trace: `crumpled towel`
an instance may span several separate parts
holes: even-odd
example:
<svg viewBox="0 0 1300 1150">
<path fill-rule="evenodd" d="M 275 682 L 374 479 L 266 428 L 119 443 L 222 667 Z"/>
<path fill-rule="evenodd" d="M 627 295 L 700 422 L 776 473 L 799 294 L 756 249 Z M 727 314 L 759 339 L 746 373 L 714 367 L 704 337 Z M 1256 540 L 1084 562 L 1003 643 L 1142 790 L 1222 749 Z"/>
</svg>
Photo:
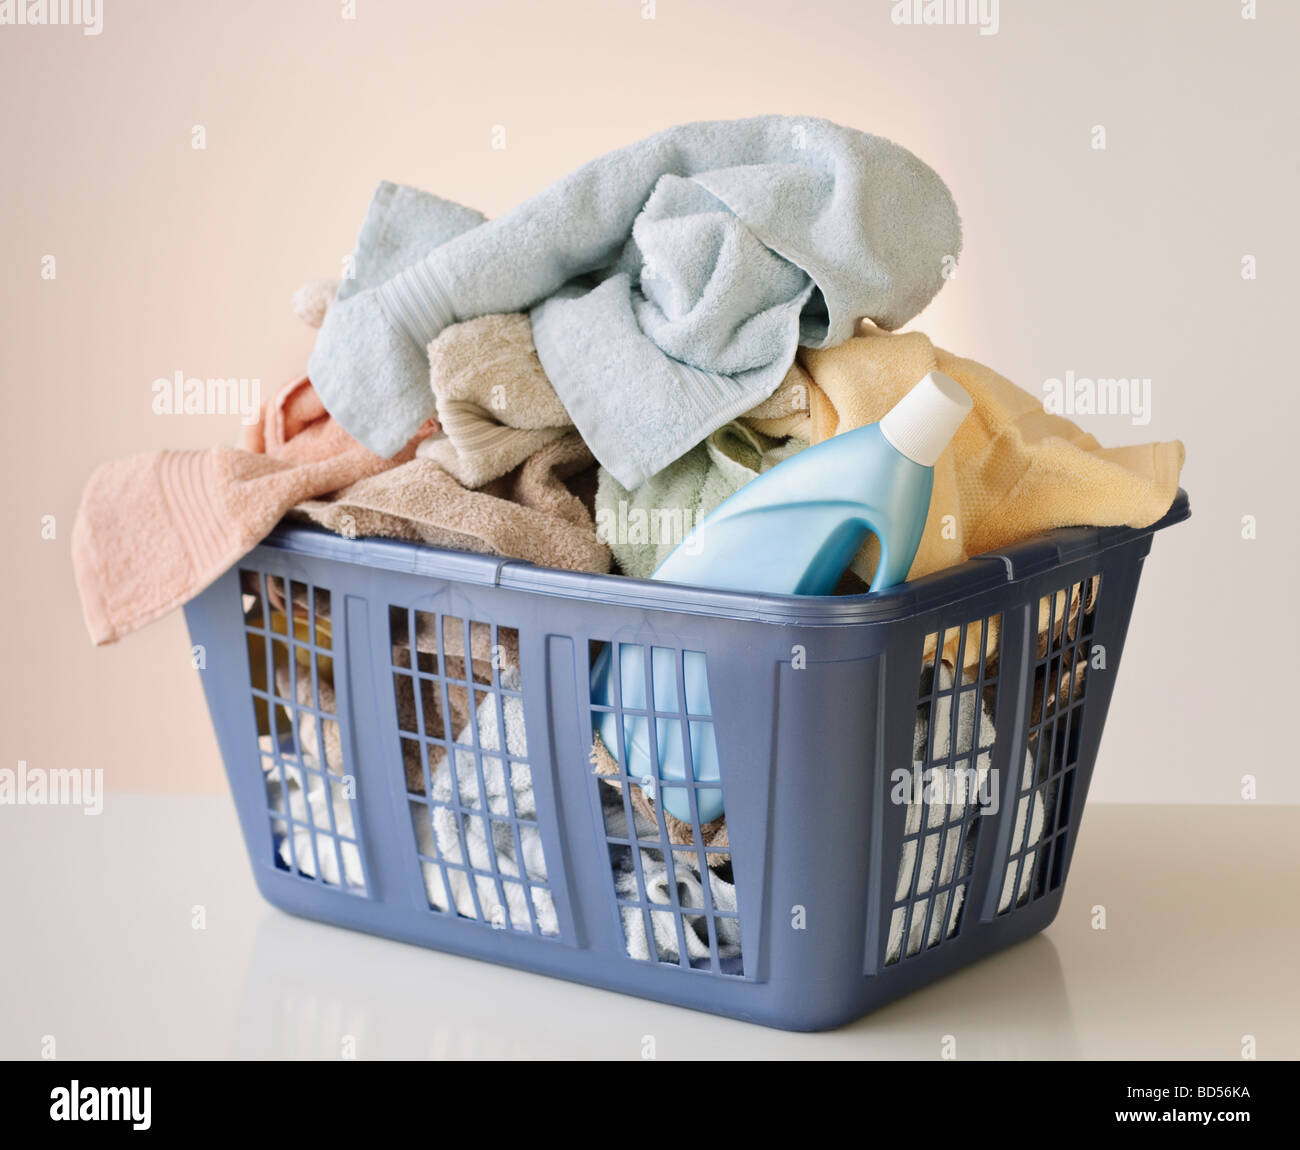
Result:
<svg viewBox="0 0 1300 1150">
<path fill-rule="evenodd" d="M 589 757 L 597 776 L 617 789 L 626 780 L 619 767 L 616 756 L 607 748 L 597 731 Z M 657 834 L 657 822 L 656 805 L 641 786 L 632 784 L 629 788 L 631 802 L 637 815 Z M 692 824 L 675 816 L 665 809 L 663 813 L 668 842 L 678 845 L 694 846 L 695 840 Z M 725 815 L 700 826 L 701 843 L 706 849 L 730 846 Z M 708 867 L 717 868 L 730 863 L 730 853 L 710 850 L 705 854 Z"/>
<path fill-rule="evenodd" d="M 447 327 L 429 346 L 430 378 L 441 431 L 420 443 L 416 456 L 434 461 L 467 488 L 477 489 L 506 474 L 543 447 L 565 435 L 573 425 L 540 364 L 532 338 L 532 324 L 527 314 L 518 312 L 482 317 Z M 294 295 L 294 311 L 310 326 L 319 327 L 338 287 L 338 281 L 314 280 L 304 283 Z"/>
<path fill-rule="evenodd" d="M 933 493 L 921 543 L 908 575 L 909 581 L 1062 526 L 1148 526 L 1167 512 L 1176 495 L 1185 450 L 1178 440 L 1104 449 L 1094 437 L 1064 417 L 1047 413 L 1038 399 L 982 364 L 936 348 L 923 333 L 868 332 L 827 351 L 801 351 L 801 359 L 814 383 L 808 393 L 813 442 L 877 421 L 927 372 L 936 369 L 951 376 L 971 394 L 975 406 L 935 465 Z M 879 545 L 872 537 L 853 562 L 852 570 L 869 584 L 879 558 Z M 978 623 L 967 632 L 963 663 L 970 670 L 981 648 Z M 943 656 L 952 663 L 958 659 L 958 643 L 949 642 Z M 995 620 L 986 648 L 993 653 L 998 639 Z M 1049 624 L 1045 614 L 1039 621 L 1040 631 Z"/>
<path fill-rule="evenodd" d="M 531 321 L 522 313 L 489 316 L 448 327 L 429 346 L 431 384 L 436 398 L 438 422 L 444 434 L 425 439 L 417 450 L 417 457 L 433 460 L 467 487 L 482 488 L 573 427 L 541 365 L 533 345 Z M 730 423 L 630 493 L 604 467 L 598 471 L 597 532 L 610 546 L 624 574 L 647 577 L 681 537 L 680 531 L 658 549 L 619 529 L 619 511 L 654 515 L 659 508 L 671 509 L 670 520 L 679 525 L 687 519 L 678 510 L 689 512 L 691 524 L 753 476 L 805 444 L 775 442 L 761 433 L 764 425 L 785 423 L 793 413 L 810 429 L 807 409 L 811 380 L 798 364 L 792 365 L 777 392 L 747 413 L 742 421 Z"/>
<path fill-rule="evenodd" d="M 414 625 L 417 664 L 421 672 L 447 676 L 445 717 L 441 691 L 421 691 L 422 723 L 417 711 L 415 689 L 405 675 L 394 682 L 399 730 L 441 739 L 450 731 L 462 731 L 469 720 L 469 688 L 457 684 L 466 681 L 464 628 L 443 626 L 440 659 L 436 615 L 416 611 Z M 315 655 L 316 671 L 313 688 L 312 652 L 302 645 L 292 644 L 296 672 L 286 660 L 277 660 L 274 673 L 277 698 L 297 701 L 303 711 L 280 705 L 286 720 L 279 729 L 291 730 L 296 719 L 299 746 L 316 760 L 323 760 L 334 773 L 343 774 L 344 764 L 333 672 L 333 659 L 323 653 Z M 519 642 L 516 628 L 499 627 L 494 645 L 490 625 L 471 620 L 469 646 L 475 690 L 494 683 L 493 669 L 519 676 Z M 417 744 L 410 738 L 401 739 L 403 765 L 409 792 L 424 794 L 422 758 Z M 248 635 L 252 687 L 266 690 L 265 640 L 254 631 Z M 278 580 L 268 582 L 268 596 L 271 601 L 270 624 L 273 634 L 287 635 L 286 605 L 276 591 Z M 412 668 L 409 625 L 392 636 L 391 654 L 394 667 Z M 310 642 L 306 588 L 297 583 L 303 602 L 293 602 L 294 633 L 302 643 Z M 318 601 L 315 620 L 317 641 L 329 645 L 332 629 L 328 610 L 322 610 Z M 323 721 L 318 723 L 315 712 L 322 712 Z"/>
<path fill-rule="evenodd" d="M 467 488 L 479 488 L 502 476 L 569 431 L 573 425 L 542 368 L 533 343 L 531 322 L 524 313 L 487 316 L 449 327 L 429 345 L 430 378 L 443 437 L 428 439 L 420 445 L 417 456 L 435 461 Z"/>
<path fill-rule="evenodd" d="M 763 116 L 678 126 L 588 163 L 506 215 L 458 234 L 381 286 L 339 299 L 324 317 L 308 369 L 332 415 L 379 455 L 396 451 L 434 407 L 426 382 L 425 347 L 452 322 L 532 307 L 536 351 L 564 406 L 601 463 L 632 488 L 777 389 L 799 345 L 827 347 L 849 337 L 860 317 L 892 330 L 919 313 L 944 283 L 944 270 L 960 251 L 960 224 L 950 193 L 936 173 L 906 150 L 884 139 L 810 117 Z"/>
<path fill-rule="evenodd" d="M 352 803 L 341 784 L 325 778 L 320 772 L 319 761 L 304 749 L 300 760 L 291 752 L 280 752 L 278 765 L 273 757 L 273 742 L 270 736 L 260 736 L 259 741 L 270 809 L 293 818 L 292 841 L 287 833 L 278 835 L 276 843 L 277 856 L 286 868 L 292 869 L 296 858 L 297 870 L 306 875 L 316 878 L 318 857 L 320 877 L 327 883 L 365 889 L 365 881 L 353 817 Z M 342 771 L 331 766 L 326 771 L 336 777 L 342 776 Z M 334 834 L 354 841 L 336 841 Z M 313 855 L 313 831 L 313 827 L 316 851 Z"/>
<path fill-rule="evenodd" d="M 417 848 L 425 856 L 491 873 L 494 858 L 497 872 L 509 881 L 503 881 L 504 903 L 491 874 L 472 876 L 449 865 L 444 879 L 442 866 L 424 863 L 426 888 L 433 906 L 518 931 L 531 932 L 534 918 L 542 935 L 558 935 L 558 919 L 550 890 L 532 885 L 531 916 L 527 888 L 519 879 L 525 877 L 532 883 L 546 883 L 547 873 L 529 765 L 511 759 L 508 772 L 502 757 L 501 726 L 505 729 L 506 755 L 527 757 L 527 746 L 522 697 L 491 693 L 477 707 L 478 745 L 482 752 L 482 784 L 477 773 L 471 730 L 459 731 L 456 741 L 463 745 L 431 767 L 431 821 L 416 818 Z M 520 677 L 514 670 L 501 673 L 502 687 L 518 690 Z M 518 848 L 510 822 L 501 821 L 510 815 L 512 802 L 518 825 Z M 444 805 L 458 801 L 465 814 Z M 505 701 L 498 716 L 498 700 Z M 491 823 L 491 843 L 486 826 Z"/>
<path fill-rule="evenodd" d="M 935 347 L 922 332 L 895 334 L 869 330 L 829 350 L 800 350 L 803 373 L 791 373 L 763 408 L 746 413 L 738 423 L 768 436 L 806 436 L 813 444 L 880 419 L 927 372 L 937 369 L 953 377 L 973 396 L 974 408 L 936 463 L 933 492 L 922 540 L 908 577 L 913 580 L 1055 528 L 1067 526 L 1148 526 L 1167 512 L 1176 495 L 1185 450 L 1178 440 L 1108 449 L 1068 419 L 1045 412 L 1041 401 L 985 366 Z M 703 454 L 698 450 L 630 494 L 622 493 L 603 474 L 598 492 L 598 529 L 621 500 L 650 509 L 672 522 L 699 508 L 695 495 Z M 627 544 L 622 530 L 612 541 L 620 567 L 643 577 L 653 571 L 670 549 Z M 943 658 L 971 670 L 981 649 L 980 623 L 967 629 L 964 651 L 955 637 L 944 646 Z M 850 567 L 853 574 L 869 585 L 879 558 L 879 545 L 870 537 Z M 987 654 L 997 651 L 997 620 L 987 640 Z M 1045 612 L 1039 622 L 1040 633 L 1050 623 Z M 786 441 L 801 450 L 798 439 Z"/>
<path fill-rule="evenodd" d="M 647 580 L 700 520 L 751 480 L 808 445 L 798 439 L 773 440 L 735 420 L 709 435 L 705 441 L 631 492 L 622 486 L 610 471 L 600 468 L 596 498 L 596 529 L 601 539 L 608 544 L 623 574 Z"/>
<path fill-rule="evenodd" d="M 434 430 L 431 421 L 417 427 L 411 441 L 391 460 L 375 455 L 351 439 L 326 413 L 306 377 L 290 383 L 266 404 L 258 424 L 244 433 L 253 450 L 219 447 L 201 451 L 160 451 L 121 459 L 98 467 L 87 482 L 72 530 L 71 553 L 86 625 L 94 644 L 109 644 L 191 600 L 254 547 L 293 505 L 390 469 L 413 456 L 419 440 Z"/>
<path fill-rule="evenodd" d="M 417 262 L 432 250 L 485 222 L 486 217 L 480 212 L 415 188 L 382 181 L 373 195 L 344 277 L 338 287 L 337 299 L 342 300 L 380 286 Z"/>
<path fill-rule="evenodd" d="M 593 459 L 578 434 L 570 432 L 532 454 L 522 465 L 479 491 L 468 491 L 434 461 L 418 458 L 324 496 L 299 503 L 293 513 L 348 537 L 383 536 L 454 549 L 523 559 L 544 566 L 598 573 L 609 571 L 610 549 L 598 538 L 592 518 L 582 500 L 567 488 L 563 480 L 589 468 Z"/>
<path fill-rule="evenodd" d="M 804 350 L 800 357 L 815 385 L 809 393 L 813 443 L 879 420 L 925 373 L 936 369 L 952 377 L 973 397 L 974 407 L 935 466 L 934 490 L 922 542 L 908 576 L 914 579 L 1055 528 L 1070 526 L 1148 526 L 1166 513 L 1175 498 L 1185 449 L 1178 440 L 1108 449 L 1069 419 L 1045 412 L 1041 401 L 986 366 L 935 347 L 924 334 L 871 332 L 828 350 Z M 860 555 L 854 568 L 869 582 L 879 550 Z M 952 530 L 945 537 L 943 516 L 953 516 Z"/>
<path fill-rule="evenodd" d="M 284 386 L 268 401 L 256 422 L 241 429 L 239 446 L 242 450 L 292 462 L 307 462 L 330 459 L 359 446 L 337 422 L 332 419 L 309 379 L 302 376 Z M 430 422 L 422 427 L 417 442 L 436 430 Z"/>
<path fill-rule="evenodd" d="M 672 886 L 664 851 L 651 852 L 639 850 L 651 926 L 648 937 L 641 905 L 619 907 L 628 955 L 634 959 L 679 962 L 680 950 L 674 913 L 670 910 Z M 682 928 L 688 959 L 707 960 L 710 956 L 708 929 L 705 919 L 704 888 L 694 850 L 676 850 L 672 852 L 679 907 L 683 907 Z M 608 837 L 649 841 L 658 840 L 658 828 L 633 805 L 634 836 L 627 835 L 626 814 L 618 788 L 602 788 L 604 823 Z M 735 915 L 739 912 L 735 884 L 729 880 L 730 868 L 707 869 L 709 895 L 714 910 Z M 716 917 L 714 921 L 720 960 L 737 958 L 742 953 L 739 917 Z M 640 903 L 636 872 L 629 849 L 615 865 L 613 879 L 620 900 Z"/>
</svg>

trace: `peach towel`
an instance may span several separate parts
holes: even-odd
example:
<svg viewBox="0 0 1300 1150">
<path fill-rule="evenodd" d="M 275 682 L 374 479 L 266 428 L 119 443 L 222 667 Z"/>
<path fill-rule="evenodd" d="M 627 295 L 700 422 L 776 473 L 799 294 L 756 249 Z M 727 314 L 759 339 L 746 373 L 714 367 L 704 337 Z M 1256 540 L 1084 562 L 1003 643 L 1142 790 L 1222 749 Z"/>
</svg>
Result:
<svg viewBox="0 0 1300 1150">
<path fill-rule="evenodd" d="M 222 446 L 205 450 L 151 452 L 111 462 L 96 469 L 87 483 L 72 531 L 71 554 L 86 625 L 94 644 L 107 644 L 159 618 L 193 598 L 258 543 L 293 505 L 380 473 L 412 457 L 417 443 L 433 430 L 430 422 L 393 461 L 374 455 L 355 441 L 327 414 L 305 376 L 287 385 L 266 404 L 258 424 L 243 434 L 244 450 Z"/>
</svg>

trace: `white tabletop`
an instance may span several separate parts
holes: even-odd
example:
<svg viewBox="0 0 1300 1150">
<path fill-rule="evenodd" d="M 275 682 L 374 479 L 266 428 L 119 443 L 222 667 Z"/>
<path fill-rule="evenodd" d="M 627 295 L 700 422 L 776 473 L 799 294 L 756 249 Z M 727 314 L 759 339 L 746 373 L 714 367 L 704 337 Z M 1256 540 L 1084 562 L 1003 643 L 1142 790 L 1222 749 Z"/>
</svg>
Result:
<svg viewBox="0 0 1300 1150">
<path fill-rule="evenodd" d="M 109 794 L 103 815 L 90 818 L 71 808 L 0 808 L 3 938 L 0 961 L 0 1058 L 38 1058 L 49 1035 L 58 1058 L 338 1058 L 349 1035 L 358 1058 L 639 1058 L 648 1034 L 660 1058 L 936 1058 L 945 1035 L 955 1036 L 957 1058 L 1038 1058 L 1239 1059 L 1248 1034 L 1260 1059 L 1300 1058 L 1300 902 L 1296 894 L 1300 807 L 1091 806 L 1087 811 L 1060 915 L 1047 932 L 834 1033 L 790 1035 L 294 919 L 264 904 L 254 886 L 228 799 Z M 1092 928 L 1096 906 L 1105 906 L 1106 930 Z M 207 926 L 194 930 L 198 906 Z"/>
</svg>

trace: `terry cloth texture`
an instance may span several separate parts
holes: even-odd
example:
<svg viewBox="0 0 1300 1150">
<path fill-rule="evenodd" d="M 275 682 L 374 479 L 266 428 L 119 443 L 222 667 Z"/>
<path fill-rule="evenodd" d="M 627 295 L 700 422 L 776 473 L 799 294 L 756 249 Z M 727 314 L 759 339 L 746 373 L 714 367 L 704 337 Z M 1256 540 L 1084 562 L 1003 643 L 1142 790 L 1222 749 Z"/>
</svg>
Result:
<svg viewBox="0 0 1300 1150">
<path fill-rule="evenodd" d="M 282 865 L 312 877 L 319 876 L 327 884 L 349 886 L 364 889 L 365 883 L 351 803 L 343 786 L 326 776 L 339 774 L 330 768 L 322 769 L 319 760 L 304 748 L 301 755 L 277 748 L 272 738 L 264 735 L 258 738 L 269 808 L 277 812 L 286 812 L 291 820 L 292 836 L 282 830 L 275 836 L 276 853 Z"/>
<path fill-rule="evenodd" d="M 479 488 L 510 471 L 546 445 L 565 435 L 573 425 L 541 366 L 533 343 L 531 322 L 524 313 L 487 316 L 446 328 L 429 346 L 430 379 L 443 437 L 425 441 L 416 454 L 434 461 L 466 487 Z"/>
<path fill-rule="evenodd" d="M 571 432 L 538 450 L 518 467 L 478 491 L 467 490 L 434 461 L 418 458 L 335 491 L 332 495 L 301 502 L 293 513 L 348 537 L 384 536 L 453 549 L 506 556 L 557 568 L 602 573 L 609 571 L 610 549 L 597 537 L 591 515 L 580 498 L 566 487 L 564 480 L 590 467 L 593 460 L 578 434 Z"/>
<path fill-rule="evenodd" d="M 319 328 L 330 305 L 335 297 L 340 285 L 340 280 L 325 278 L 318 278 L 303 283 L 294 293 L 291 303 L 295 315 L 310 327 Z"/>
<path fill-rule="evenodd" d="M 800 357 L 814 383 L 808 392 L 813 443 L 879 420 L 925 373 L 936 369 L 952 377 L 971 395 L 975 406 L 935 465 L 933 492 L 921 543 L 907 578 L 912 580 L 1060 526 L 1148 526 L 1167 512 L 1176 495 L 1185 448 L 1178 440 L 1104 449 L 1093 436 L 1063 416 L 1045 412 L 1042 402 L 986 366 L 935 347 L 923 333 L 891 334 L 872 331 L 825 351 L 805 350 Z M 879 545 L 872 537 L 854 561 L 853 572 L 869 583 L 879 558 Z M 979 634 L 969 631 L 962 661 L 968 669 L 979 656 Z M 949 643 L 943 657 L 956 662 L 957 646 Z M 996 636 L 991 634 L 987 650 L 994 651 Z"/>
<path fill-rule="evenodd" d="M 542 935 L 558 934 L 558 919 L 550 890 L 516 881 L 497 882 L 492 873 L 516 880 L 525 877 L 533 883 L 546 883 L 547 871 L 529 765 L 507 757 L 528 755 L 522 698 L 517 694 L 502 695 L 487 694 L 477 708 L 477 739 L 471 729 L 458 730 L 452 757 L 443 754 L 432 771 L 430 824 L 416 820 L 417 843 L 420 853 L 450 865 L 424 864 L 426 887 L 432 905 L 516 931 L 530 932 L 533 921 Z M 520 683 L 517 669 L 501 673 L 502 687 L 517 691 Z M 475 744 L 481 749 L 481 775 L 472 749 Z M 471 876 L 463 867 L 490 873 Z M 517 826 L 505 820 L 512 814 L 520 821 Z"/>
<path fill-rule="evenodd" d="M 627 952 L 634 959 L 677 962 L 682 948 L 677 935 L 677 914 L 664 912 L 675 903 L 684 908 L 705 908 L 705 887 L 695 850 L 638 850 L 646 897 L 642 902 L 630 846 L 611 857 L 615 889 L 621 902 L 620 911 Z M 704 867 L 709 902 L 719 915 L 713 919 L 719 960 L 737 958 L 742 951 L 737 896 L 729 865 Z M 653 842 L 659 839 L 658 827 L 637 806 L 633 808 L 633 834 L 628 835 L 627 818 L 618 787 L 603 787 L 601 796 L 605 829 L 611 839 L 630 839 L 635 842 Z M 687 912 L 681 915 L 682 934 L 688 959 L 708 960 L 710 955 L 708 926 L 703 915 Z M 647 933 L 646 917 L 651 921 Z"/>
<path fill-rule="evenodd" d="M 269 401 L 257 426 L 246 431 L 245 441 L 253 450 L 219 447 L 201 451 L 163 451 L 129 457 L 99 467 L 88 480 L 73 528 L 70 548 L 87 630 L 95 644 L 110 643 L 188 602 L 254 547 L 294 504 L 389 469 L 414 455 L 417 441 L 432 431 L 432 424 L 417 425 L 415 437 L 392 461 L 368 452 L 327 416 L 305 377 L 290 384 Z"/>
<path fill-rule="evenodd" d="M 600 468 L 596 499 L 596 526 L 601 538 L 608 543 L 623 575 L 647 579 L 702 518 L 751 480 L 808 445 L 796 439 L 773 440 L 735 420 L 707 436 L 705 441 L 631 492 L 622 486 L 610 472 Z"/>
<path fill-rule="evenodd" d="M 480 212 L 415 188 L 382 181 L 373 194 L 345 275 L 339 285 L 336 298 L 342 300 L 379 286 L 417 263 L 433 249 L 482 224 L 486 218 Z"/>
<path fill-rule="evenodd" d="M 537 353 L 565 408 L 598 459 L 628 488 L 652 476 L 714 430 L 773 393 L 801 345 L 827 348 L 849 337 L 862 316 L 892 330 L 916 315 L 937 292 L 961 244 L 957 210 L 942 180 L 910 152 L 884 139 L 808 117 L 763 116 L 679 126 L 590 162 L 513 210 L 454 237 L 378 288 L 342 296 L 326 315 L 307 369 L 333 415 L 377 454 L 395 452 L 432 410 L 424 349 L 443 329 L 457 321 L 532 308 Z"/>
</svg>

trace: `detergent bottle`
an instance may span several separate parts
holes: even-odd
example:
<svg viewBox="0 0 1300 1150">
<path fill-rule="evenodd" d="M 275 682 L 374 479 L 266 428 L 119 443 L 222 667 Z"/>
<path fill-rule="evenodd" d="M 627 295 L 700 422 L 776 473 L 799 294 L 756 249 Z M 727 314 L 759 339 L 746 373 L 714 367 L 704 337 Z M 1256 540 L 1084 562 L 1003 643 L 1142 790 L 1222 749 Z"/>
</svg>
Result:
<svg viewBox="0 0 1300 1150">
<path fill-rule="evenodd" d="M 653 574 L 653 580 L 751 592 L 812 595 L 830 594 L 871 532 L 880 542 L 880 559 L 869 590 L 879 591 L 904 581 L 920 544 L 933 488 L 933 466 L 974 404 L 966 391 L 948 376 L 932 370 L 877 423 L 845 432 L 792 456 L 745 485 L 702 520 Z M 624 740 L 628 771 L 653 799 L 654 780 L 717 782 L 719 775 L 711 722 L 690 723 L 691 763 L 687 765 L 679 721 L 658 719 L 655 730 L 659 769 L 652 768 L 646 716 L 624 715 Z M 622 707 L 709 716 L 711 710 L 703 655 L 689 652 L 683 658 L 684 707 L 669 706 L 678 688 L 673 651 L 654 647 L 650 671 L 654 686 L 653 709 L 646 700 L 644 647 L 619 643 Z M 613 706 L 609 645 L 592 668 L 591 695 L 594 703 Z M 663 809 L 685 821 L 692 819 L 686 786 L 662 786 Z M 696 790 L 699 821 L 709 823 L 724 813 L 720 787 Z M 617 718 L 613 712 L 602 712 L 595 726 L 611 755 L 619 756 Z"/>
</svg>

